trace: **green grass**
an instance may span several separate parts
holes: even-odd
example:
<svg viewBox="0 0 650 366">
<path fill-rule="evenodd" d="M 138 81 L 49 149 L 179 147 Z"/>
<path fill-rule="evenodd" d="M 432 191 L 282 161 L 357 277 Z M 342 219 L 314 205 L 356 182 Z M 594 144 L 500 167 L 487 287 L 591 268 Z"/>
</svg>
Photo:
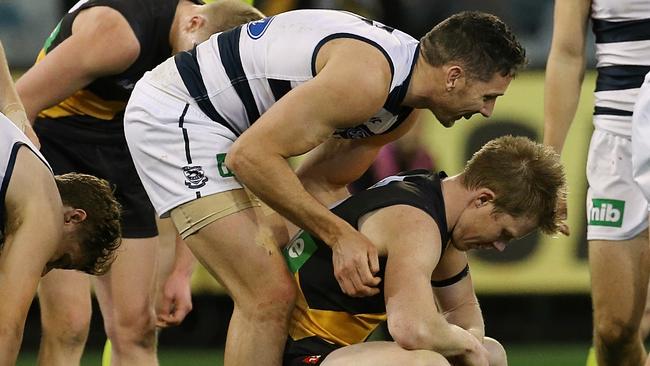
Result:
<svg viewBox="0 0 650 366">
<path fill-rule="evenodd" d="M 507 346 L 509 358 L 509 366 L 584 366 L 589 345 L 583 344 L 575 345 L 523 345 Z M 181 365 L 202 366 L 222 366 L 223 350 L 189 349 L 179 349 L 177 350 L 160 350 L 159 357 L 161 366 L 177 366 Z M 88 351 L 81 362 L 81 366 L 99 366 L 101 362 L 101 353 L 97 351 Z M 17 366 L 31 366 L 36 364 L 36 353 L 28 353 L 20 356 Z"/>
</svg>

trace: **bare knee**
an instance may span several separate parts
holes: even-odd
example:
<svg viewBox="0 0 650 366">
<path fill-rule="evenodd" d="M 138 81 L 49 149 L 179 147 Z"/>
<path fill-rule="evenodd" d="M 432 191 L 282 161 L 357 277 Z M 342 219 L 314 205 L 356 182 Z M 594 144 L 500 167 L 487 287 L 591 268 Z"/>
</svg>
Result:
<svg viewBox="0 0 650 366">
<path fill-rule="evenodd" d="M 286 280 L 278 281 L 250 294 L 250 296 L 244 296 L 240 299 L 235 299 L 236 305 L 246 318 L 258 322 L 276 321 L 285 322 L 287 321 L 294 306 L 297 295 L 297 289 L 295 284 L 287 275 Z"/>
<path fill-rule="evenodd" d="M 411 355 L 411 360 L 409 360 L 408 365 L 415 366 L 450 366 L 450 364 L 445 357 L 437 353 L 432 351 L 422 350 L 414 350 L 409 352 Z"/>
<path fill-rule="evenodd" d="M 507 355 L 505 350 L 503 346 L 496 340 L 492 338 L 485 337 L 483 343 L 484 347 L 488 350 L 489 356 L 489 366 L 507 366 Z"/>
<path fill-rule="evenodd" d="M 156 344 L 156 329 L 155 314 L 153 309 L 143 309 L 143 310 L 122 315 L 110 318 L 105 321 L 105 327 L 106 333 L 112 343 L 113 347 L 117 353 L 129 352 L 129 350 L 134 348 L 154 351 Z"/>
<path fill-rule="evenodd" d="M 87 339 L 90 325 L 90 310 L 79 308 L 71 308 L 59 314 L 49 313 L 48 314 L 42 313 L 41 319 L 42 325 L 42 341 L 46 343 L 55 343 L 62 347 L 68 348 L 83 347 Z"/>
<path fill-rule="evenodd" d="M 639 326 L 630 321 L 626 321 L 609 315 L 603 315 L 595 318 L 594 320 L 595 324 L 594 335 L 599 342 L 610 347 L 623 346 L 637 341 L 639 337 Z"/>
</svg>

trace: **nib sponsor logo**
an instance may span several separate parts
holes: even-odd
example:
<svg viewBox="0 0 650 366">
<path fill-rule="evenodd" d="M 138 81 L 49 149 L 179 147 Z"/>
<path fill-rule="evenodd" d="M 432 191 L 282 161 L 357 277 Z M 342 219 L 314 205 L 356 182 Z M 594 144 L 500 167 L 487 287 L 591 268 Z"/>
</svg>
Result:
<svg viewBox="0 0 650 366">
<path fill-rule="evenodd" d="M 618 227 L 622 227 L 625 201 L 606 199 L 592 199 L 592 204 L 589 210 L 589 225 L 599 226 Z"/>
</svg>

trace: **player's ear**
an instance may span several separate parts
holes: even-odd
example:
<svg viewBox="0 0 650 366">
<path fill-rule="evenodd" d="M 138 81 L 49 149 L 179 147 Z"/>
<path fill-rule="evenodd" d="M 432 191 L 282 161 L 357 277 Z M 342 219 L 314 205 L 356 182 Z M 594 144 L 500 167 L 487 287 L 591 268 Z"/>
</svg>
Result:
<svg viewBox="0 0 650 366">
<path fill-rule="evenodd" d="M 78 224 L 84 221 L 87 217 L 87 213 L 82 209 L 66 207 L 64 214 L 64 222 L 67 224 Z"/>
<path fill-rule="evenodd" d="M 456 87 L 458 80 L 464 76 L 464 72 L 463 68 L 459 65 L 451 65 L 447 67 L 446 74 L 446 88 L 449 92 L 450 90 Z"/>
</svg>

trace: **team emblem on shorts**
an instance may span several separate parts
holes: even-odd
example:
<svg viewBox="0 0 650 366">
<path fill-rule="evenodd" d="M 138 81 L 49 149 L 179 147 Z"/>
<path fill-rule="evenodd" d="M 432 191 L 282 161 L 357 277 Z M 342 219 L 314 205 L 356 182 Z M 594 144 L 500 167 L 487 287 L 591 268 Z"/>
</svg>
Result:
<svg viewBox="0 0 650 366">
<path fill-rule="evenodd" d="M 182 168 L 186 179 L 185 184 L 188 188 L 192 189 L 196 189 L 200 188 L 204 186 L 208 180 L 201 166 L 186 166 Z"/>
</svg>

